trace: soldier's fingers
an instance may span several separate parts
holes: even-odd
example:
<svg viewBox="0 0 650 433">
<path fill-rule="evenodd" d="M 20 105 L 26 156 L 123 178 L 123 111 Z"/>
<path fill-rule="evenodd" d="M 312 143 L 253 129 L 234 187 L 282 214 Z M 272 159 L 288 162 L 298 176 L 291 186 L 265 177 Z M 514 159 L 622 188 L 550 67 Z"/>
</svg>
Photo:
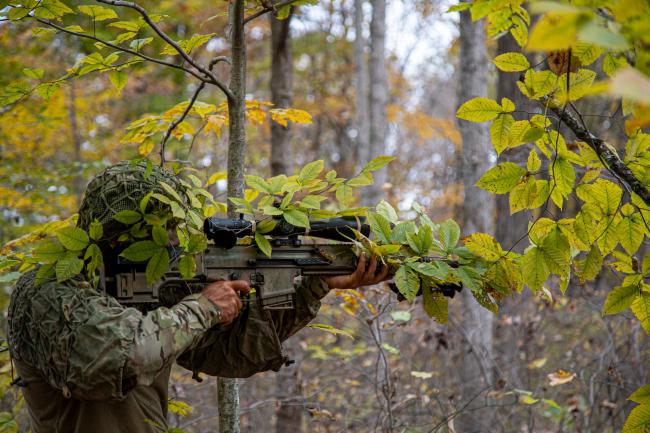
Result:
<svg viewBox="0 0 650 433">
<path fill-rule="evenodd" d="M 231 280 L 233 281 L 229 281 L 230 287 L 237 292 L 241 294 L 248 294 L 250 291 L 250 285 L 248 281 L 242 280 Z"/>
<path fill-rule="evenodd" d="M 370 284 L 377 284 L 382 281 L 383 281 L 388 277 L 389 267 L 385 264 L 384 263 L 381 267 L 380 272 L 374 277 L 372 283 Z"/>
<path fill-rule="evenodd" d="M 364 281 L 374 279 L 377 267 L 377 257 L 373 255 L 370 260 L 370 263 L 367 270 L 365 272 L 364 277 Z"/>
</svg>

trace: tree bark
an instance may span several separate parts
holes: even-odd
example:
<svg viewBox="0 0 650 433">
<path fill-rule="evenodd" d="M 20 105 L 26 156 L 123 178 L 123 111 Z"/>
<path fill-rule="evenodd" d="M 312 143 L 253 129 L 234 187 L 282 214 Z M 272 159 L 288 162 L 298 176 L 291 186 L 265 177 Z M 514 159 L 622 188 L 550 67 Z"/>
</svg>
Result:
<svg viewBox="0 0 650 433">
<path fill-rule="evenodd" d="M 388 88 L 385 57 L 386 11 L 386 0 L 371 0 L 372 6 L 372 18 L 370 26 L 370 55 L 369 78 L 370 83 L 369 94 L 369 140 L 368 151 L 365 155 L 366 159 L 359 162 L 364 164 L 374 157 L 384 154 L 386 149 L 385 142 L 388 132 L 386 110 L 388 98 Z M 374 173 L 375 183 L 367 188 L 360 202 L 365 205 L 376 205 L 383 192 L 383 185 L 386 181 L 386 169 Z"/>
<path fill-rule="evenodd" d="M 356 95 L 356 128 L 357 132 L 356 141 L 356 162 L 363 163 L 369 161 L 370 157 L 368 154 L 369 140 L 369 133 L 368 92 L 368 66 L 366 56 L 366 40 L 363 34 L 364 21 L 363 0 L 354 0 L 354 27 L 355 31 L 354 52 L 355 73 Z"/>
<path fill-rule="evenodd" d="M 76 163 L 81 164 L 81 152 L 82 140 L 79 128 L 76 105 L 76 84 L 74 80 L 69 80 L 69 100 L 67 105 L 70 128 L 73 145 L 73 161 Z M 73 191 L 76 197 L 78 207 L 80 206 L 85 184 L 81 168 L 80 166 L 73 180 Z"/>
<path fill-rule="evenodd" d="M 460 367 L 462 405 L 470 403 L 457 419 L 456 431 L 466 433 L 490 432 L 493 411 L 489 408 L 476 410 L 485 404 L 485 397 L 476 398 L 477 393 L 492 384 L 493 315 L 477 303 L 469 290 L 463 290 L 462 295 L 464 307 L 461 329 L 466 343 Z M 460 219 L 465 233 L 481 232 L 494 233 L 494 221 L 495 203 L 491 194 L 474 186 L 481 175 L 491 167 L 491 158 L 489 128 L 486 123 L 475 123 L 459 120 L 458 123 L 462 139 L 459 173 L 464 186 L 464 197 Z M 472 22 L 469 13 L 465 11 L 461 13 L 460 28 L 460 64 L 458 94 L 458 104 L 475 97 L 487 97 L 487 56 L 484 21 Z"/>
<path fill-rule="evenodd" d="M 295 358 L 301 354 L 298 339 L 290 338 L 283 344 L 285 349 L 297 362 L 291 367 L 282 368 L 276 375 L 277 395 L 279 403 L 276 413 L 276 433 L 294 432 L 298 433 L 302 431 L 303 413 L 303 408 L 299 403 L 302 399 L 302 387 L 300 365 L 300 360 Z M 271 77 L 270 81 L 271 101 L 276 108 L 289 108 L 292 103 L 292 91 L 293 71 L 291 33 L 290 25 L 292 14 L 284 20 L 279 20 L 271 14 L 269 20 L 271 31 Z M 271 175 L 288 174 L 292 169 L 292 161 L 291 132 L 289 128 L 274 122 L 271 125 Z"/>
<path fill-rule="evenodd" d="M 510 216 L 508 194 L 504 194 L 496 196 L 497 216 L 496 238 L 506 250 L 514 246 L 513 251 L 522 253 L 526 242 L 517 242 L 527 231 L 528 215 L 523 211 Z M 508 72 L 499 71 L 497 75 L 497 97 L 498 101 L 505 97 L 513 101 L 518 109 L 531 112 L 535 109 L 528 99 L 522 94 L 517 85 L 519 74 Z M 499 157 L 499 162 L 511 161 L 520 165 L 525 164 L 528 156 L 528 150 L 526 146 L 521 146 L 514 149 L 509 149 Z M 509 33 L 498 39 L 498 54 L 517 51 L 519 47 L 514 38 Z M 512 113 L 519 121 L 529 117 L 524 113 Z"/>
<path fill-rule="evenodd" d="M 269 19 L 271 30 L 271 78 L 270 83 L 271 101 L 276 108 L 290 108 L 292 100 L 293 64 L 292 55 L 292 46 L 290 25 L 293 13 L 291 13 L 285 20 L 278 20 L 273 14 L 269 14 Z M 284 173 L 288 174 L 292 168 L 293 155 L 290 137 L 290 126 L 285 127 L 275 122 L 271 122 L 271 171 L 273 175 Z"/>
<path fill-rule="evenodd" d="M 229 12 L 231 51 L 231 74 L 229 88 L 233 96 L 228 98 L 229 128 L 228 165 L 227 164 L 228 180 L 227 193 L 229 197 L 242 197 L 244 189 L 244 168 L 246 149 L 245 116 L 246 73 L 246 46 L 245 42 L 244 15 L 245 5 L 244 0 L 234 0 L 230 5 Z M 237 379 L 219 378 L 218 387 L 219 419 L 219 433 L 239 433 L 240 429 L 239 414 L 239 393 Z M 228 216 L 236 219 L 235 205 L 228 201 Z"/>
</svg>

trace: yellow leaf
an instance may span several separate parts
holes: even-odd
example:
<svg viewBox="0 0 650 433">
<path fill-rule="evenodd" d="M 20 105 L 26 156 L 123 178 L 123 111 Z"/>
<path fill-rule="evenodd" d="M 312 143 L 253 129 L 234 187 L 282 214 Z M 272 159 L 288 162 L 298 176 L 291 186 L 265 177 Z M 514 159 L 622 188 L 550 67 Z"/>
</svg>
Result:
<svg viewBox="0 0 650 433">
<path fill-rule="evenodd" d="M 545 357 L 543 358 L 539 358 L 532 361 L 528 364 L 528 368 L 531 369 L 538 369 L 542 367 L 546 364 L 547 360 L 547 358 Z"/>
<path fill-rule="evenodd" d="M 206 118 L 206 123 L 204 129 L 206 133 L 214 132 L 217 137 L 220 137 L 222 129 L 227 123 L 227 119 L 225 116 L 218 114 L 214 115 L 208 115 Z"/>
</svg>

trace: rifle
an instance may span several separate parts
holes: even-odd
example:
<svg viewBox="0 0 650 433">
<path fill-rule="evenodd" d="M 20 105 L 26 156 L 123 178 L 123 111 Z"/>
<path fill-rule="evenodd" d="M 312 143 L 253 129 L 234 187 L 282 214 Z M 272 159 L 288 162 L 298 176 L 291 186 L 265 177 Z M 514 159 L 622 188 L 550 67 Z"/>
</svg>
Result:
<svg viewBox="0 0 650 433">
<path fill-rule="evenodd" d="M 102 279 L 102 286 L 105 293 L 114 297 L 124 305 L 133 306 L 144 311 L 163 306 L 174 305 L 187 295 L 200 292 L 208 283 L 220 280 L 247 280 L 255 290 L 255 299 L 265 309 L 290 309 L 294 307 L 295 294 L 303 277 L 346 275 L 356 271 L 357 259 L 349 240 L 355 238 L 354 229 L 368 237 L 370 227 L 357 218 L 340 217 L 310 222 L 310 229 L 294 226 L 283 220 L 278 220 L 273 230 L 265 234 L 271 237 L 272 256 L 268 257 L 254 245 L 237 245 L 237 240 L 254 234 L 257 222 L 248 220 L 209 218 L 204 221 L 204 232 L 211 243 L 203 252 L 195 256 L 197 267 L 195 277 L 188 279 L 183 279 L 176 266 L 181 251 L 175 247 L 170 249 L 171 262 L 169 271 L 158 281 L 151 286 L 147 284 L 144 264 L 131 262 L 119 257 L 106 267 Z M 308 243 L 302 240 L 304 236 L 326 239 L 338 243 Z M 455 285 L 440 287 L 444 295 L 452 297 L 459 288 Z M 391 288 L 398 294 L 396 287 Z"/>
</svg>

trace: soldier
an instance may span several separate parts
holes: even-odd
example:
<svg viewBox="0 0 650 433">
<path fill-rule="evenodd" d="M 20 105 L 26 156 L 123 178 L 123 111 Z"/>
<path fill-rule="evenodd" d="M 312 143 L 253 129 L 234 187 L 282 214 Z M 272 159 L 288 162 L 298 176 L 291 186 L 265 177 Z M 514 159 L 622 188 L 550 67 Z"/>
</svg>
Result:
<svg viewBox="0 0 650 433">
<path fill-rule="evenodd" d="M 126 433 L 155 432 L 152 422 L 166 429 L 167 393 L 171 367 L 174 361 L 193 372 L 226 377 L 247 377 L 258 372 L 279 369 L 286 359 L 282 354 L 281 342 L 302 328 L 314 318 L 329 287 L 351 288 L 378 283 L 387 278 L 388 268 L 378 269 L 375 257 L 371 259 L 367 270 L 362 256 L 355 272 L 346 276 L 306 279 L 298 293 L 295 309 L 270 312 L 259 308 L 242 308 L 241 295 L 249 292 L 249 283 L 245 281 L 221 281 L 207 285 L 201 293 L 188 296 L 171 308 L 161 307 L 144 314 L 136 309 L 123 306 L 112 297 L 103 295 L 79 279 L 59 283 L 50 280 L 38 285 L 34 284 L 36 270 L 23 275 L 14 288 L 9 308 L 8 333 L 10 352 L 20 378 L 34 433 L 67 432 Z M 103 226 L 102 252 L 105 257 L 116 252 L 120 227 L 113 217 L 119 211 L 137 209 L 142 198 L 150 191 L 162 192 L 158 182 L 164 182 L 178 190 L 179 182 L 175 176 L 159 167 L 147 174 L 144 164 L 121 163 L 104 170 L 89 183 L 79 212 L 78 227 L 88 231 L 91 221 L 99 220 Z"/>
</svg>

